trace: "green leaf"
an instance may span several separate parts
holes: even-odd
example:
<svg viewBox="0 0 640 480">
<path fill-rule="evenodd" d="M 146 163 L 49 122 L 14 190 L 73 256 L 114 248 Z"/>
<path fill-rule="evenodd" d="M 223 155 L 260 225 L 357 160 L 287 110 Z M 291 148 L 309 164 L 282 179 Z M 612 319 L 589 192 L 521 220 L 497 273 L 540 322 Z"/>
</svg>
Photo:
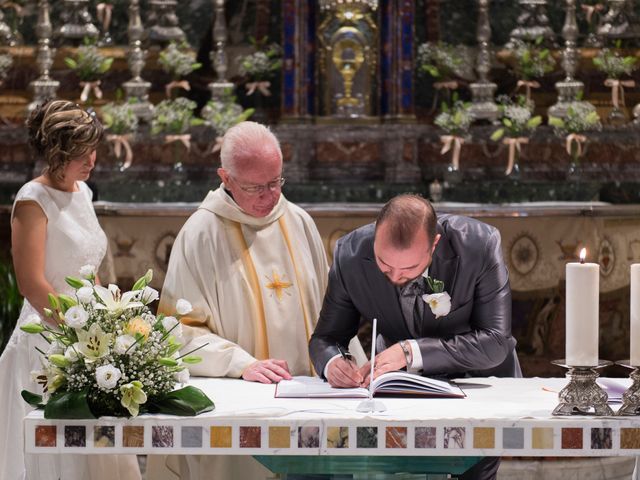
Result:
<svg viewBox="0 0 640 480">
<path fill-rule="evenodd" d="M 22 398 L 29 404 L 34 407 L 40 409 L 44 408 L 45 406 L 42 399 L 42 395 L 35 394 L 27 390 L 22 390 L 21 393 Z"/>
<path fill-rule="evenodd" d="M 503 118 L 502 122 L 506 127 L 511 128 L 513 126 L 513 122 L 508 118 Z"/>
<path fill-rule="evenodd" d="M 498 129 L 490 136 L 491 140 L 496 141 L 500 140 L 504 135 L 504 129 Z"/>
<path fill-rule="evenodd" d="M 83 288 L 84 284 L 81 280 L 74 277 L 68 276 L 66 277 L 65 278 L 65 282 L 73 288 L 76 289 Z"/>
<path fill-rule="evenodd" d="M 565 127 L 565 123 L 562 119 L 557 117 L 549 116 L 548 123 L 549 125 L 554 127 L 557 128 L 562 129 Z"/>
<path fill-rule="evenodd" d="M 50 305 L 52 310 L 58 310 L 60 307 L 59 301 L 58 301 L 57 297 L 50 293 L 48 295 L 49 306 Z"/>
<path fill-rule="evenodd" d="M 44 416 L 48 419 L 90 419 L 95 418 L 89 406 L 87 399 L 87 391 L 73 392 L 65 392 L 57 392 L 52 395 L 44 408 Z"/>
<path fill-rule="evenodd" d="M 532 118 L 527 122 L 527 126 L 530 130 L 531 129 L 538 127 L 542 122 L 542 117 L 540 116 L 536 116 Z"/>
<path fill-rule="evenodd" d="M 177 361 L 171 358 L 165 357 L 163 357 L 158 359 L 159 364 L 164 366 L 173 367 L 178 365 Z"/>
<path fill-rule="evenodd" d="M 149 413 L 161 413 L 182 416 L 193 416 L 213 410 L 215 406 L 211 399 L 198 388 L 191 386 L 187 386 L 181 389 L 173 391 L 149 401 L 144 406 Z"/>
<path fill-rule="evenodd" d="M 182 358 L 183 363 L 190 364 L 196 364 L 201 362 L 202 361 L 202 357 L 196 356 L 187 356 Z"/>
<path fill-rule="evenodd" d="M 64 313 L 70 308 L 78 304 L 76 300 L 69 296 L 64 294 L 60 294 L 58 297 L 60 304 L 62 312 Z"/>
<path fill-rule="evenodd" d="M 67 57 L 64 60 L 65 64 L 70 68 L 74 70 L 77 69 L 78 65 L 76 61 L 73 58 Z"/>
</svg>

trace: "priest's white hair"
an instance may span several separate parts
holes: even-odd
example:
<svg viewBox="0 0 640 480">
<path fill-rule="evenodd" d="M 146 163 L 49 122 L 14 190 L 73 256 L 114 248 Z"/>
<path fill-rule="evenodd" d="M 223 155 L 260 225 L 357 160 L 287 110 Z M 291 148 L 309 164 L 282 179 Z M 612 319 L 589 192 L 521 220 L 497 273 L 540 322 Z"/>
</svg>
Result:
<svg viewBox="0 0 640 480">
<path fill-rule="evenodd" d="M 221 160 L 221 165 L 224 170 L 232 174 L 237 172 L 236 166 L 238 160 L 257 159 L 261 158 L 261 154 L 270 149 L 275 149 L 282 161 L 282 154 L 279 142 L 275 135 L 271 132 L 269 128 L 261 124 L 250 121 L 244 121 L 228 129 L 224 136 L 220 154 Z"/>
</svg>

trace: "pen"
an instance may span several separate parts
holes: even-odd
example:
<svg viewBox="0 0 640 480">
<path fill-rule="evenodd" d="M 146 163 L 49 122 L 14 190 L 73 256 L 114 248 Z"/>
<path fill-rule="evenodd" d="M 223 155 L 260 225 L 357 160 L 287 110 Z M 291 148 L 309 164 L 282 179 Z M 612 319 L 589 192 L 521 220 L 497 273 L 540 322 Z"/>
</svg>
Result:
<svg viewBox="0 0 640 480">
<path fill-rule="evenodd" d="M 351 354 L 347 351 L 345 351 L 343 347 L 338 343 L 336 343 L 336 346 L 340 354 L 345 361 L 347 361 L 351 360 Z"/>
</svg>

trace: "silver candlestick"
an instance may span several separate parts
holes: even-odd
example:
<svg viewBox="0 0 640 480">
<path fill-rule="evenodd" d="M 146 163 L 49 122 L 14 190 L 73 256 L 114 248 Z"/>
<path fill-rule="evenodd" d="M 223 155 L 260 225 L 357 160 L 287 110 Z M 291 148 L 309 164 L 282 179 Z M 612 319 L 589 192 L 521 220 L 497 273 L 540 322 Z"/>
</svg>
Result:
<svg viewBox="0 0 640 480">
<path fill-rule="evenodd" d="M 622 405 L 616 413 L 619 416 L 635 416 L 640 415 L 640 366 L 635 366 L 631 365 L 629 360 L 625 360 L 618 362 L 616 364 L 633 370 L 629 375 L 632 381 L 632 385 L 623 393 L 622 400 Z"/>
<path fill-rule="evenodd" d="M 549 24 L 549 20 L 546 12 L 547 0 L 519 0 L 520 7 L 523 11 L 519 16 L 517 20 L 518 26 L 511 32 L 510 36 L 511 42 L 516 39 L 531 42 L 541 37 L 551 44 L 555 43 L 555 35 Z"/>
<path fill-rule="evenodd" d="M 578 27 L 576 19 L 576 0 L 566 0 L 565 5 L 565 21 L 562 31 L 562 35 L 565 41 L 565 47 L 563 51 L 562 64 L 565 74 L 565 79 L 555 84 L 556 89 L 558 92 L 558 101 L 548 109 L 548 115 L 561 118 L 566 117 L 568 108 L 570 103 L 576 101 L 582 92 L 584 87 L 583 83 L 575 79 L 578 62 L 577 42 L 578 34 Z"/>
<path fill-rule="evenodd" d="M 186 39 L 185 33 L 179 26 L 178 18 L 175 12 L 177 0 L 150 0 L 149 5 L 151 8 L 151 13 L 149 17 L 149 23 L 151 26 L 149 30 L 149 41 L 156 43 L 165 43 L 173 41 L 181 42 Z"/>
<path fill-rule="evenodd" d="M 599 375 L 596 370 L 613 364 L 609 361 L 600 360 L 597 366 L 573 366 L 567 365 L 565 359 L 552 361 L 551 363 L 558 366 L 568 369 L 566 376 L 569 380 L 568 385 L 563 388 L 559 394 L 559 403 L 551 414 L 558 416 L 585 415 L 594 415 L 601 416 L 614 414 L 612 410 L 607 403 L 608 394 L 595 382 Z"/>
<path fill-rule="evenodd" d="M 638 26 L 631 21 L 631 3 L 627 0 L 607 0 L 608 8 L 607 12 L 602 16 L 596 33 L 604 40 L 613 40 L 631 38 L 635 38 L 639 35 Z"/>
<path fill-rule="evenodd" d="M 38 17 L 36 29 L 36 33 L 38 40 L 38 45 L 36 61 L 38 66 L 39 76 L 36 80 L 30 82 L 30 87 L 33 92 L 33 101 L 29 104 L 27 108 L 29 112 L 48 99 L 56 97 L 59 86 L 59 82 L 50 77 L 50 69 L 53 63 L 55 52 L 51 47 L 52 26 L 50 20 L 49 0 L 39 0 L 38 5 Z"/>
<path fill-rule="evenodd" d="M 228 66 L 228 62 L 225 49 L 227 38 L 227 30 L 225 18 L 225 4 L 224 0 L 213 0 L 215 19 L 212 34 L 214 47 L 210 54 L 213 66 L 216 73 L 216 81 L 207 84 L 213 99 L 219 99 L 228 96 L 229 92 L 233 89 L 234 84 L 227 81 L 226 77 Z"/>
<path fill-rule="evenodd" d="M 149 101 L 149 90 L 151 86 L 150 82 L 146 81 L 141 77 L 141 73 L 144 67 L 146 52 L 142 50 L 142 40 L 144 33 L 144 28 L 141 19 L 140 13 L 139 0 L 130 0 L 129 11 L 128 36 L 129 42 L 129 55 L 128 62 L 133 78 L 123 84 L 127 100 L 133 99 L 132 106 L 135 115 L 141 120 L 148 121 L 152 118 L 154 109 L 152 104 Z"/>
<path fill-rule="evenodd" d="M 88 10 L 89 0 L 64 0 L 64 7 L 62 15 L 65 22 L 56 32 L 56 36 L 79 43 L 85 38 L 97 39 L 99 35 L 99 31 L 92 22 L 92 18 Z"/>
<path fill-rule="evenodd" d="M 7 45 L 11 46 L 15 45 L 15 38 L 13 33 L 9 25 L 5 22 L 4 17 L 5 16 L 4 12 L 0 9 L 0 41 L 2 45 Z"/>
<path fill-rule="evenodd" d="M 491 29 L 489 21 L 489 0 L 478 0 L 479 9 L 479 13 L 477 29 L 477 39 L 479 46 L 479 50 L 476 69 L 479 77 L 477 82 L 470 84 L 472 96 L 472 105 L 470 111 L 475 120 L 488 120 L 492 122 L 497 121 L 499 115 L 498 108 L 494 99 L 494 95 L 497 88 L 496 84 L 489 81 L 488 77 L 491 67 L 491 57 L 489 43 L 491 36 Z"/>
</svg>

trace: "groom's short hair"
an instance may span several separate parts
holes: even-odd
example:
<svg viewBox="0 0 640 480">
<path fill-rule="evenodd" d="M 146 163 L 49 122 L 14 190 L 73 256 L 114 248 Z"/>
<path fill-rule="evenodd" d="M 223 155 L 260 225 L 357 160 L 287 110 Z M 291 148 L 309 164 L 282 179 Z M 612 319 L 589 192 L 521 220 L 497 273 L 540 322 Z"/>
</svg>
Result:
<svg viewBox="0 0 640 480">
<path fill-rule="evenodd" d="M 399 249 L 404 249 L 409 247 L 420 229 L 425 231 L 431 245 L 435 239 L 436 233 L 437 215 L 431 203 L 427 200 L 417 195 L 409 194 L 404 194 L 395 197 L 385 204 L 379 213 L 376 222 L 376 234 L 381 225 L 385 224 L 388 237 L 392 245 Z"/>
</svg>

